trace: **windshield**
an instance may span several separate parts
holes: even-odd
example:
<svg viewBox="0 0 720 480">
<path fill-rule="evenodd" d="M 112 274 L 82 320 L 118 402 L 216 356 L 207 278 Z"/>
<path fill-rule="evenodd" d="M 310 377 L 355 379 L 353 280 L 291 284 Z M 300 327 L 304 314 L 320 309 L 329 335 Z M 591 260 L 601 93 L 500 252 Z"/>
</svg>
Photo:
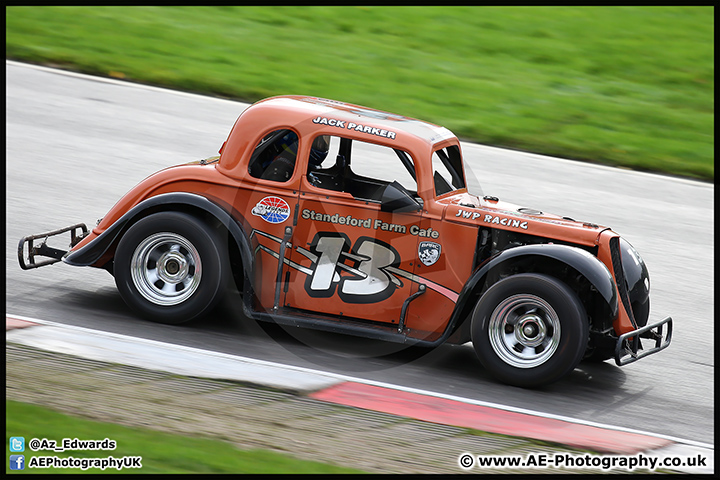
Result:
<svg viewBox="0 0 720 480">
<path fill-rule="evenodd" d="M 435 188 L 435 196 L 440 196 L 466 187 L 465 180 L 463 175 L 462 162 L 458 146 L 453 145 L 445 148 L 436 150 L 433 154 L 432 159 L 433 177 Z"/>
</svg>

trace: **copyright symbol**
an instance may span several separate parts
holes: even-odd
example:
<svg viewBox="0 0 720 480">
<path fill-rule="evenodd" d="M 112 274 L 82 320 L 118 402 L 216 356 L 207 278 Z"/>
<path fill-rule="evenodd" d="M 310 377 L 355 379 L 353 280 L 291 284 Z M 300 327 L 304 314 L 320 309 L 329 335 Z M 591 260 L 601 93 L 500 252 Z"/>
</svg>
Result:
<svg viewBox="0 0 720 480">
<path fill-rule="evenodd" d="M 473 466 L 474 462 L 473 456 L 469 454 L 462 454 L 459 459 L 459 463 L 462 468 L 469 468 Z"/>
<path fill-rule="evenodd" d="M 41 444 L 39 440 L 37 439 L 32 439 L 29 444 L 31 450 L 36 451 L 39 449 Z"/>
</svg>

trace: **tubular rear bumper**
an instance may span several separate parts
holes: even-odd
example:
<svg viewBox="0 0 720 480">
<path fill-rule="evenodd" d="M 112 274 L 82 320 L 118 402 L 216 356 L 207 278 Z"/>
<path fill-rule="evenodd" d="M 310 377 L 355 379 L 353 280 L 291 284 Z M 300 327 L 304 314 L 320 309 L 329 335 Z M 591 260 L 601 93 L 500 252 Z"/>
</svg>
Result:
<svg viewBox="0 0 720 480">
<path fill-rule="evenodd" d="M 89 233 L 85 224 L 80 223 L 56 230 L 39 234 L 23 237 L 20 241 L 18 247 L 18 260 L 21 268 L 26 270 L 56 263 L 60 261 L 67 251 L 51 247 L 47 245 L 48 239 L 70 231 L 70 249 Z M 36 256 L 47 257 L 50 259 L 40 261 L 36 261 Z M 34 245 L 34 240 L 42 239 L 41 245 Z M 82 232 L 79 235 L 78 230 Z M 27 249 L 24 247 L 27 243 Z"/>
<path fill-rule="evenodd" d="M 616 343 L 615 354 L 615 361 L 618 366 L 623 366 L 660 351 L 668 347 L 671 341 L 672 335 L 672 318 L 667 316 L 664 320 L 620 335 Z M 648 349 L 644 349 L 640 338 L 654 340 L 654 346 Z M 663 326 L 668 325 L 665 334 L 663 334 Z"/>
</svg>

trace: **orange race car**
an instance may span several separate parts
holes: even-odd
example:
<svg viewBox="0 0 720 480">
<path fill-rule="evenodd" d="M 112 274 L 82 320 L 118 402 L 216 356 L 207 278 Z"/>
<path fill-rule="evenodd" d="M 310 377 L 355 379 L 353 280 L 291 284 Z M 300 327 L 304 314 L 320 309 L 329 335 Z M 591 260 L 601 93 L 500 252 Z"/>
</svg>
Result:
<svg viewBox="0 0 720 480">
<path fill-rule="evenodd" d="M 555 381 L 573 369 L 584 358 L 609 359 L 621 366 L 668 347 L 673 329 L 670 317 L 649 326 L 649 278 L 645 264 L 630 244 L 609 228 L 518 207 L 489 196 L 481 198 L 468 193 L 460 142 L 449 130 L 422 121 L 358 106 L 315 97 L 281 96 L 259 101 L 240 114 L 218 156 L 165 169 L 147 178 L 125 195 L 90 232 L 83 224 L 24 238 L 19 243 L 19 263 L 26 269 L 57 262 L 103 268 L 113 274 L 122 297 L 135 312 L 151 320 L 177 325 L 206 315 L 229 287 L 237 287 L 243 294 L 244 314 L 255 319 L 425 346 L 472 341 L 478 356 L 489 372 L 502 381 L 519 386 L 535 386 Z M 47 239 L 69 232 L 72 238 L 69 252 L 47 246 Z"/>
</svg>

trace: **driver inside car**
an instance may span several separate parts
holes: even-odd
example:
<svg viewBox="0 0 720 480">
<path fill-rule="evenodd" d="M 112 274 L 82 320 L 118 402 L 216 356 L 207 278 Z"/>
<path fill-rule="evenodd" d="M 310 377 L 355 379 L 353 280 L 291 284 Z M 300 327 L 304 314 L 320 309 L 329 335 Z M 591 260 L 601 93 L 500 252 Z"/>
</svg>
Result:
<svg viewBox="0 0 720 480">
<path fill-rule="evenodd" d="M 308 170 L 307 177 L 310 183 L 315 186 L 321 186 L 321 180 L 312 172 L 319 170 L 329 151 L 330 137 L 329 135 L 321 135 L 314 140 L 311 149 L 308 165 Z"/>
<path fill-rule="evenodd" d="M 295 164 L 298 144 L 298 140 L 297 136 L 294 132 L 289 131 L 271 147 L 280 152 L 276 155 L 270 157 L 271 160 L 265 160 L 262 164 L 263 172 L 260 178 L 268 180 L 283 182 L 289 180 L 293 173 Z"/>
</svg>

